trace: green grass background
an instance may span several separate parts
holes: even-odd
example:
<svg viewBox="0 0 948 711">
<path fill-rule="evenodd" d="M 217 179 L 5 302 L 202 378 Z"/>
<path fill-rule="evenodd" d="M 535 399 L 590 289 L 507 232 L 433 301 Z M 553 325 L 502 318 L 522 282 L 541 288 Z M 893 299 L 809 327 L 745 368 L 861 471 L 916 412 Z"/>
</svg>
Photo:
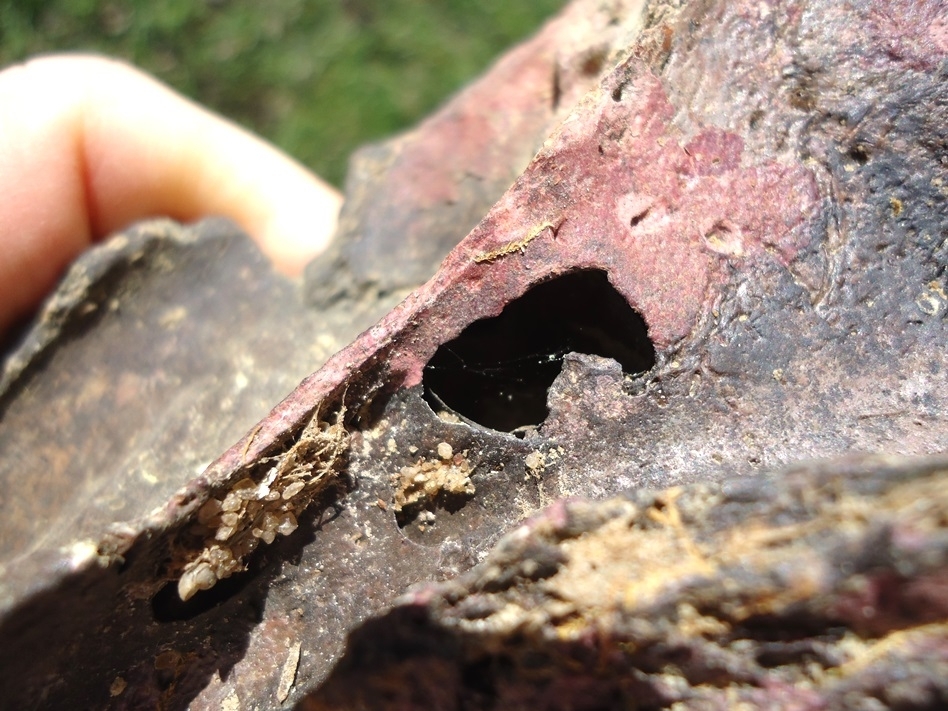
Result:
<svg viewBox="0 0 948 711">
<path fill-rule="evenodd" d="M 147 70 L 185 94 L 265 136 L 337 186 L 344 178 L 348 156 L 356 146 L 400 131 L 433 110 L 453 92 L 486 68 L 503 50 L 529 34 L 564 4 L 563 0 L 115 0 L 0 0 L 0 66 L 40 53 L 67 50 L 95 51 L 122 57 Z"/>
</svg>

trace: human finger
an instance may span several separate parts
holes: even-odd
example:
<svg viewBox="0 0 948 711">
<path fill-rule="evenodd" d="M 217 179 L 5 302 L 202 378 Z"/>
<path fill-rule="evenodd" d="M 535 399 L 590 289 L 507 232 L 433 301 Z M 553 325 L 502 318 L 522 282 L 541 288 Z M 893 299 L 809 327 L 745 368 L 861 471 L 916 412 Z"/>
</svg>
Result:
<svg viewBox="0 0 948 711">
<path fill-rule="evenodd" d="M 227 215 L 243 227 L 282 271 L 294 275 L 324 247 L 334 230 L 342 196 L 310 172 L 259 138 L 177 94 L 153 78 L 120 61 L 87 55 L 56 55 L 33 60 L 0 71 L 0 334 L 16 319 L 30 312 L 53 286 L 68 263 L 95 240 L 145 217 L 164 215 L 185 222 L 209 215 Z"/>
</svg>

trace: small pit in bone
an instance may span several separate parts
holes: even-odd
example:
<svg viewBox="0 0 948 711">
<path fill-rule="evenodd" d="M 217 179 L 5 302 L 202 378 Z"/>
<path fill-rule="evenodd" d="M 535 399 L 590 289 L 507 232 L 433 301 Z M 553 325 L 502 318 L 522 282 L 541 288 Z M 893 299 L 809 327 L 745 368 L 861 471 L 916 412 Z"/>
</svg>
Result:
<svg viewBox="0 0 948 711">
<path fill-rule="evenodd" d="M 467 451 L 456 454 L 449 443 L 443 441 L 436 448 L 435 456 L 421 459 L 390 476 L 394 489 L 393 507 L 398 525 L 402 527 L 414 523 L 424 528 L 435 525 L 437 518 L 435 508 L 455 511 L 462 507 L 467 500 L 475 494 L 476 489 L 471 479 L 472 468 L 467 458 Z"/>
</svg>

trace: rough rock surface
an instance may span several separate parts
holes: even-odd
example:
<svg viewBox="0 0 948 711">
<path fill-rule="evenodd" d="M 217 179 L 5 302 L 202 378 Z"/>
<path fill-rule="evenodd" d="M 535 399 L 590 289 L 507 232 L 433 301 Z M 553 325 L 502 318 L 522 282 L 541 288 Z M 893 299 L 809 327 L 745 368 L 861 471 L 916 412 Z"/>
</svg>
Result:
<svg viewBox="0 0 948 711">
<path fill-rule="evenodd" d="M 882 457 L 814 465 L 736 480 L 721 486 L 697 485 L 658 492 L 639 490 L 605 502 L 563 501 L 506 536 L 478 567 L 450 582 L 420 586 L 352 635 L 347 652 L 325 685 L 299 707 L 308 711 L 360 709 L 519 709 L 732 708 L 802 709 L 937 708 L 948 704 L 948 531 L 946 527 L 948 458 L 921 460 Z"/>
<path fill-rule="evenodd" d="M 473 689 L 472 708 L 546 702 L 530 679 L 559 679 L 562 661 L 576 650 L 578 679 L 543 691 L 578 709 L 581 688 L 604 694 L 599 708 L 642 692 L 639 705 L 720 704 L 732 697 L 762 706 L 798 694 L 836 704 L 845 687 L 870 700 L 870 678 L 890 679 L 908 668 L 930 696 L 899 700 L 902 708 L 929 708 L 944 655 L 944 608 L 923 603 L 944 591 L 944 463 L 929 460 L 819 467 L 781 475 L 788 463 L 856 451 L 928 456 L 946 450 L 946 234 L 948 17 L 937 2 L 580 2 L 415 132 L 356 161 L 340 242 L 309 269 L 305 288 L 273 274 L 247 242 L 224 223 L 146 225 L 83 258 L 5 370 L 1 396 L 0 698 L 14 707 L 281 708 L 330 679 L 307 703 L 370 704 L 346 675 L 361 667 L 365 634 L 403 634 L 405 617 L 419 622 L 418 645 L 445 643 L 445 689 Z M 643 568 L 670 597 L 659 605 L 641 576 L 613 615 L 582 589 L 596 547 L 631 543 L 621 526 L 664 545 L 682 570 L 659 571 L 647 555 L 602 570 L 604 585 Z M 352 653 L 332 676 L 347 635 L 418 582 L 449 580 L 472 569 L 507 530 L 551 503 L 555 507 L 524 529 L 551 557 L 539 561 L 507 542 L 468 578 L 419 592 L 353 636 Z M 885 602 L 881 627 L 825 606 L 891 577 L 898 615 Z M 777 580 L 797 585 L 770 597 L 774 639 L 729 637 Z M 571 577 L 576 637 L 565 635 L 550 605 Z M 476 582 L 532 563 L 524 584 L 475 594 Z M 774 538 L 740 557 L 730 530 Z M 492 619 L 508 615 L 479 637 L 460 634 L 459 620 Z M 873 549 L 883 557 L 846 567 L 839 551 Z M 562 516 L 587 519 L 586 538 L 562 535 Z M 602 500 L 645 487 L 622 502 L 553 504 L 566 495 Z M 912 529 L 906 492 L 931 502 Z M 265 417 L 266 408 L 355 337 Z M 675 516 L 696 542 L 674 548 Z M 406 682 L 384 664 L 371 683 Z M 697 560 L 707 563 L 687 584 L 675 575 Z M 660 654 L 675 639 L 695 661 Z M 846 640 L 875 649 L 868 657 L 840 647 Z M 796 637 L 797 611 L 816 625 Z M 864 513 L 842 511 L 833 491 Z M 450 248 L 484 211 L 486 215 L 455 249 Z M 873 526 L 876 514 L 902 538 Z M 788 521 L 754 522 L 787 510 Z M 912 563 L 901 571 L 885 550 Z M 540 148 L 509 190 L 503 187 Z M 590 672 L 590 648 L 604 664 Z M 779 539 L 796 525 L 800 541 Z"/>
</svg>

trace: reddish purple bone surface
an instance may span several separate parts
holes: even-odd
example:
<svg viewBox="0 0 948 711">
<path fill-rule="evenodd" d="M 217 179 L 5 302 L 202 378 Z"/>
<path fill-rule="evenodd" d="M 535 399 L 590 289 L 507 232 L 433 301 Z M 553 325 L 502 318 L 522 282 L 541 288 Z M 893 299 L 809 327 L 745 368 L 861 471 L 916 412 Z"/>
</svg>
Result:
<svg viewBox="0 0 948 711">
<path fill-rule="evenodd" d="M 365 284 L 383 291 L 415 288 L 429 279 L 443 258 L 480 220 L 528 164 L 541 145 L 579 99 L 592 89 L 615 62 L 612 52 L 641 19 L 643 0 L 620 0 L 606 4 L 586 0 L 571 3 L 530 40 L 501 58 L 484 76 L 411 131 L 380 146 L 367 146 L 353 157 L 339 233 L 327 257 L 311 264 L 307 287 L 311 301 L 325 307 L 342 293 L 355 293 Z M 400 267 L 391 270 L 391 253 L 397 253 Z"/>
<path fill-rule="evenodd" d="M 744 271 L 762 259 L 788 265 L 808 242 L 808 222 L 819 202 L 813 174 L 801 166 L 769 162 L 744 166 L 740 137 L 710 126 L 689 139 L 673 126 L 674 110 L 659 79 L 634 56 L 619 64 L 597 89 L 589 94 L 546 143 L 525 172 L 466 239 L 444 261 L 437 275 L 300 385 L 253 432 L 227 452 L 206 472 L 213 481 L 260 455 L 331 397 L 359 380 L 364 389 L 411 387 L 420 384 L 424 367 L 439 345 L 457 336 L 469 323 L 496 315 L 536 283 L 579 269 L 605 269 L 612 284 L 645 319 L 651 338 L 659 352 L 686 338 L 703 314 L 713 307 L 716 290 L 731 271 Z"/>
<path fill-rule="evenodd" d="M 545 124 L 548 120 L 551 98 L 538 95 L 536 88 L 548 85 L 554 62 L 553 51 L 542 49 L 546 36 L 542 34 L 503 58 L 493 70 L 494 82 L 478 82 L 468 88 L 460 109 L 454 104 L 421 124 L 416 131 L 418 148 L 400 156 L 392 167 L 389 183 L 392 187 L 391 203 L 409 202 L 425 209 L 444 201 L 459 200 L 459 165 L 476 176 L 490 177 L 500 168 L 508 168 L 501 155 L 519 149 L 517 142 L 526 130 L 521 124 Z"/>
</svg>

